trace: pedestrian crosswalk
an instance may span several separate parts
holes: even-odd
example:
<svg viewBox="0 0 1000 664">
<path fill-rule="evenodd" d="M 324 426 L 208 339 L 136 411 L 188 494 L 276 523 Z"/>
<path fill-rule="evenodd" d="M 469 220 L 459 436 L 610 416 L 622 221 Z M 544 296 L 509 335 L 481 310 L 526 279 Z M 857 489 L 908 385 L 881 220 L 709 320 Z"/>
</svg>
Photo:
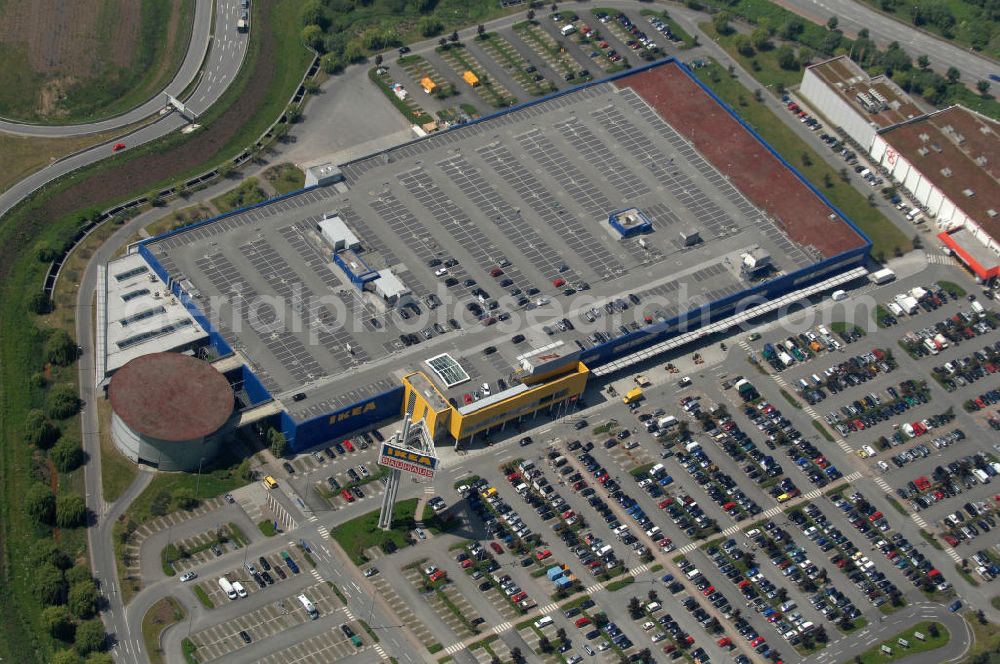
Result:
<svg viewBox="0 0 1000 664">
<path fill-rule="evenodd" d="M 958 263 L 954 257 L 938 254 L 927 254 L 926 259 L 930 263 L 945 265 L 958 266 Z"/>
<path fill-rule="evenodd" d="M 312 576 L 319 582 L 323 582 L 324 580 L 321 574 L 314 568 L 311 571 Z"/>
<path fill-rule="evenodd" d="M 509 621 L 506 621 L 499 624 L 494 627 L 493 631 L 498 634 L 502 632 L 510 630 L 513 626 L 513 623 Z"/>
<path fill-rule="evenodd" d="M 558 604 L 554 602 L 545 606 L 540 609 L 541 613 L 546 614 L 554 611 L 558 609 Z"/>
<path fill-rule="evenodd" d="M 592 595 L 599 591 L 603 589 L 603 585 L 599 583 L 586 587 L 586 591 L 588 595 Z"/>
<path fill-rule="evenodd" d="M 698 545 L 695 543 L 690 543 L 683 546 L 678 549 L 681 554 L 685 554 L 697 549 Z"/>
<path fill-rule="evenodd" d="M 329 530 L 324 526 L 320 526 L 317 528 L 317 532 L 321 535 L 323 539 L 325 539 L 329 537 Z"/>
<path fill-rule="evenodd" d="M 313 522 L 314 522 L 318 521 L 318 517 L 314 514 L 308 517 L 308 521 Z"/>
<path fill-rule="evenodd" d="M 945 548 L 945 553 L 950 557 L 951 557 L 954 562 L 960 563 L 962 559 L 960 555 L 951 547 Z"/>
<path fill-rule="evenodd" d="M 927 528 L 928 524 L 920 515 L 916 514 L 912 514 L 911 517 L 914 522 L 918 527 L 923 528 Z"/>
<path fill-rule="evenodd" d="M 380 643 L 377 642 L 373 644 L 374 650 L 378 653 L 379 657 L 383 660 L 387 660 L 389 659 L 383 647 Z"/>
<path fill-rule="evenodd" d="M 644 572 L 648 570 L 648 565 L 644 563 L 633 569 L 631 571 L 632 574 L 639 574 Z"/>
<path fill-rule="evenodd" d="M 875 477 L 873 480 L 878 487 L 883 490 L 887 494 L 892 492 L 892 488 L 884 478 L 880 477 Z"/>
<path fill-rule="evenodd" d="M 465 648 L 465 644 L 462 642 L 458 642 L 453 644 L 446 647 L 444 651 L 448 655 L 452 655 L 460 651 Z"/>
</svg>

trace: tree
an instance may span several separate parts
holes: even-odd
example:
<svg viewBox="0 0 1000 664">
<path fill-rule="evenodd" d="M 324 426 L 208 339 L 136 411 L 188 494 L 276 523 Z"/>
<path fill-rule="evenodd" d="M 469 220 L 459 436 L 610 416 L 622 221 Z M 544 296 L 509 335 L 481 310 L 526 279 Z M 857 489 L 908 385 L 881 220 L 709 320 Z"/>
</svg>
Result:
<svg viewBox="0 0 1000 664">
<path fill-rule="evenodd" d="M 344 68 L 344 61 L 339 55 L 332 53 L 327 53 L 321 57 L 320 63 L 324 72 L 328 74 L 338 74 L 342 72 Z"/>
<path fill-rule="evenodd" d="M 76 414 L 79 410 L 81 404 L 76 387 L 70 384 L 64 383 L 54 386 L 49 392 L 46 399 L 46 413 L 54 419 L 66 419 Z"/>
<path fill-rule="evenodd" d="M 565 629 L 561 627 L 557 630 L 556 637 L 557 639 L 561 641 L 565 641 L 567 637 L 567 634 Z"/>
<path fill-rule="evenodd" d="M 808 151 L 803 151 L 800 157 L 801 162 L 803 166 L 807 167 L 812 165 L 813 163 L 810 155 Z"/>
<path fill-rule="evenodd" d="M 759 27 L 753 31 L 751 35 L 751 42 L 754 48 L 758 50 L 765 50 L 771 47 L 770 34 L 767 29 Z"/>
<path fill-rule="evenodd" d="M 780 34 L 783 39 L 789 41 L 797 41 L 804 30 L 804 24 L 799 17 L 790 17 L 782 26 L 780 30 Z"/>
<path fill-rule="evenodd" d="M 376 65 L 377 66 L 381 66 L 384 60 L 383 55 L 380 53 L 375 55 L 374 61 Z"/>
<path fill-rule="evenodd" d="M 114 664 L 113 659 L 110 654 L 103 652 L 92 652 L 85 658 L 85 664 Z"/>
<path fill-rule="evenodd" d="M 64 576 L 68 584 L 72 585 L 83 582 L 92 582 L 93 580 L 90 570 L 86 565 L 80 564 L 65 570 Z"/>
<path fill-rule="evenodd" d="M 976 87 L 980 94 L 985 97 L 987 94 L 991 86 L 990 82 L 983 79 L 979 79 L 976 84 Z"/>
<path fill-rule="evenodd" d="M 961 74 L 959 70 L 955 66 L 949 67 L 946 73 L 946 77 L 949 83 L 955 84 L 959 81 Z"/>
<path fill-rule="evenodd" d="M 628 610 L 631 616 L 636 619 L 641 616 L 642 610 L 641 603 L 638 597 L 634 596 L 630 598 L 628 605 Z"/>
<path fill-rule="evenodd" d="M 925 54 L 921 54 L 917 59 L 917 63 L 918 67 L 922 70 L 927 70 L 930 65 L 930 61 L 929 57 Z"/>
<path fill-rule="evenodd" d="M 84 454 L 80 441 L 73 437 L 68 435 L 63 435 L 55 445 L 49 452 L 50 457 L 54 465 L 59 472 L 69 472 L 79 467 L 84 462 Z"/>
<path fill-rule="evenodd" d="M 28 560 L 33 567 L 39 567 L 47 564 L 52 565 L 61 570 L 67 570 L 73 566 L 73 561 L 63 550 L 58 547 L 54 540 L 50 539 L 40 539 L 33 544 L 28 555 Z"/>
<path fill-rule="evenodd" d="M 534 20 L 535 16 L 535 14 L 534 10 L 529 10 L 526 15 L 527 20 L 532 21 L 530 20 Z"/>
<path fill-rule="evenodd" d="M 826 24 L 827 29 L 831 31 L 836 31 L 839 24 L 839 19 L 835 16 L 831 16 L 828 20 Z"/>
<path fill-rule="evenodd" d="M 442 22 L 431 16 L 423 16 L 418 23 L 418 28 L 421 34 L 426 38 L 434 37 L 438 35 L 442 32 L 444 27 Z"/>
<path fill-rule="evenodd" d="M 34 483 L 28 488 L 23 497 L 25 506 L 28 514 L 36 521 L 43 524 L 52 524 L 55 519 L 55 509 L 56 507 L 55 498 L 50 488 L 43 484 L 39 483 Z"/>
<path fill-rule="evenodd" d="M 276 457 L 283 457 L 287 451 L 287 442 L 283 433 L 273 428 L 269 430 L 268 437 L 271 452 Z"/>
<path fill-rule="evenodd" d="M 195 498 L 193 490 L 187 487 L 181 487 L 173 490 L 172 501 L 176 509 L 187 510 L 194 509 L 198 504 L 198 500 Z"/>
<path fill-rule="evenodd" d="M 720 11 L 713 16 L 712 20 L 713 26 L 719 35 L 729 35 L 733 30 L 729 24 L 730 16 L 728 12 L 724 11 Z"/>
<path fill-rule="evenodd" d="M 302 30 L 301 35 L 302 42 L 314 50 L 322 50 L 324 43 L 323 38 L 324 36 L 322 28 L 318 25 L 306 25 Z"/>
<path fill-rule="evenodd" d="M 486 28 L 483 24 L 479 24 L 476 29 L 478 38 L 482 38 L 486 32 Z"/>
<path fill-rule="evenodd" d="M 303 26 L 307 26 L 314 25 L 319 26 L 322 30 L 326 30 L 330 24 L 330 18 L 325 8 L 320 0 L 307 0 L 301 11 L 301 22 Z"/>
<path fill-rule="evenodd" d="M 826 632 L 825 628 L 822 624 L 818 626 L 815 632 L 815 637 L 818 642 L 822 643 L 826 643 L 828 640 L 828 636 Z"/>
<path fill-rule="evenodd" d="M 246 457 L 238 466 L 236 472 L 237 477 L 238 477 L 244 481 L 250 481 L 253 479 L 252 460 L 250 457 Z"/>
<path fill-rule="evenodd" d="M 931 622 L 928 628 L 929 635 L 935 639 L 939 637 L 939 628 L 937 623 Z"/>
<path fill-rule="evenodd" d="M 41 616 L 42 624 L 47 632 L 54 638 L 63 641 L 69 642 L 73 640 L 73 636 L 75 632 L 75 625 L 69 612 L 65 606 L 49 606 L 42 610 Z"/>
<path fill-rule="evenodd" d="M 76 632 L 75 645 L 77 649 L 82 655 L 103 650 L 106 642 L 106 634 L 103 625 L 99 619 L 93 619 L 84 622 L 79 625 Z"/>
<path fill-rule="evenodd" d="M 82 664 L 82 659 L 79 653 L 71 649 L 57 651 L 53 656 L 52 664 Z"/>
<path fill-rule="evenodd" d="M 66 585 L 63 572 L 50 563 L 36 568 L 33 574 L 33 584 L 37 595 L 43 604 L 50 605 L 65 603 Z"/>
<path fill-rule="evenodd" d="M 453 43 L 457 43 L 459 40 L 459 36 L 457 31 L 453 31 L 453 32 L 449 37 L 449 41 Z"/>
<path fill-rule="evenodd" d="M 783 44 L 776 49 L 776 58 L 780 68 L 787 70 L 792 71 L 797 70 L 800 66 L 793 47 L 787 44 Z"/>
<path fill-rule="evenodd" d="M 25 442 L 29 445 L 43 449 L 47 449 L 58 440 L 61 432 L 57 425 L 47 418 L 41 410 L 33 409 L 28 414 L 25 419 Z"/>
<path fill-rule="evenodd" d="M 26 304 L 29 312 L 38 315 L 48 314 L 51 310 L 51 301 L 47 295 L 42 291 L 34 291 L 29 296 Z"/>
<path fill-rule="evenodd" d="M 286 119 L 288 123 L 294 124 L 300 121 L 302 117 L 302 112 L 300 107 L 296 106 L 292 106 L 287 109 L 285 115 Z"/>
<path fill-rule="evenodd" d="M 446 37 L 441 37 L 439 40 L 439 44 L 440 48 L 445 49 L 449 48 L 448 47 L 448 41 Z"/>
<path fill-rule="evenodd" d="M 651 588 L 648 592 L 647 596 L 650 602 L 658 602 L 658 594 L 655 588 Z"/>
<path fill-rule="evenodd" d="M 91 580 L 79 582 L 70 587 L 68 598 L 68 608 L 77 619 L 88 619 L 92 617 L 96 614 L 98 595 L 96 584 Z"/>
<path fill-rule="evenodd" d="M 744 56 L 748 57 L 754 55 L 754 48 L 751 40 L 747 35 L 739 34 L 735 36 L 733 43 L 739 53 Z"/>
<path fill-rule="evenodd" d="M 62 528 L 73 528 L 85 525 L 86 521 L 87 509 L 84 499 L 78 494 L 73 493 L 59 496 L 56 502 L 56 525 Z"/>
<path fill-rule="evenodd" d="M 846 168 L 841 168 L 839 171 L 839 176 L 842 181 L 849 184 L 850 179 L 848 171 Z"/>
<path fill-rule="evenodd" d="M 826 188 L 830 188 L 834 185 L 832 178 L 829 173 L 824 173 L 823 178 L 823 183 Z"/>
<path fill-rule="evenodd" d="M 523 661 L 523 656 L 521 651 L 519 647 L 514 647 L 510 652 L 511 657 L 514 662 L 518 663 Z"/>
</svg>

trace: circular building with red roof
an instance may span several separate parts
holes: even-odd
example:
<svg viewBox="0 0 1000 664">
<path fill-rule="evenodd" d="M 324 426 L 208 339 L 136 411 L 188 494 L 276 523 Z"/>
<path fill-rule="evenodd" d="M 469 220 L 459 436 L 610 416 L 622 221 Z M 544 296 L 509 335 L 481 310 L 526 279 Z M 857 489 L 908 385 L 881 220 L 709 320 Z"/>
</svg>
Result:
<svg viewBox="0 0 1000 664">
<path fill-rule="evenodd" d="M 232 415 L 235 401 L 233 390 L 226 378 L 208 363 L 190 356 L 171 352 L 162 352 L 142 356 L 129 361 L 112 376 L 109 393 L 112 410 L 112 437 L 120 451 L 134 461 L 168 471 L 194 470 L 215 456 L 220 442 L 219 433 Z"/>
</svg>

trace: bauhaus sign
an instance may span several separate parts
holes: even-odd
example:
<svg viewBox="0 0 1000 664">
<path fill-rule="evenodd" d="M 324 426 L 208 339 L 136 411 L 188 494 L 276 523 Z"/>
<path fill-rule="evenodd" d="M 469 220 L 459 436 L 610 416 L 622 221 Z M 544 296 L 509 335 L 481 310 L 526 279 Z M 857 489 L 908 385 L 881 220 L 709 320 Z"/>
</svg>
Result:
<svg viewBox="0 0 1000 664">
<path fill-rule="evenodd" d="M 437 466 L 438 458 L 413 450 L 384 443 L 381 447 L 378 464 L 391 468 L 428 477 L 432 477 Z"/>
</svg>

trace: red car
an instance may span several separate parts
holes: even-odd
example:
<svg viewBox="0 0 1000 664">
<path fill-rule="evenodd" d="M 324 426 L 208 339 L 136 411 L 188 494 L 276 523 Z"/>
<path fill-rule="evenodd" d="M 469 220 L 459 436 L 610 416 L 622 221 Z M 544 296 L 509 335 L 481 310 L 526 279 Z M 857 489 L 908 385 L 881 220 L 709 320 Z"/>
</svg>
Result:
<svg viewBox="0 0 1000 664">
<path fill-rule="evenodd" d="M 348 490 L 344 489 L 341 493 L 341 495 L 348 503 L 354 502 L 355 498 L 354 497 Z"/>
<path fill-rule="evenodd" d="M 114 144 L 112 149 L 114 153 L 125 149 L 127 144 L 123 143 L 119 142 L 119 143 Z"/>
<path fill-rule="evenodd" d="M 499 554 L 503 554 L 503 549 L 501 545 L 497 542 L 491 540 L 490 546 L 495 553 Z"/>
<path fill-rule="evenodd" d="M 463 396 L 463 400 L 466 405 L 471 404 L 473 401 L 471 394 L 467 393 L 466 392 Z"/>
<path fill-rule="evenodd" d="M 552 282 L 555 287 L 560 287 L 564 286 L 566 282 L 564 281 L 566 280 L 561 277 L 557 277 Z"/>
<path fill-rule="evenodd" d="M 750 642 L 750 646 L 755 648 L 761 644 L 765 642 L 765 641 L 764 637 L 758 636 Z"/>
<path fill-rule="evenodd" d="M 545 560 L 552 555 L 550 550 L 547 549 L 536 552 L 536 559 L 539 561 Z"/>
<path fill-rule="evenodd" d="M 343 440 L 343 445 L 348 452 L 354 452 L 354 447 L 351 441 L 349 440 L 345 440 L 344 442 Z"/>
<path fill-rule="evenodd" d="M 445 577 L 445 571 L 437 570 L 428 577 L 431 582 L 435 582 Z"/>
</svg>

